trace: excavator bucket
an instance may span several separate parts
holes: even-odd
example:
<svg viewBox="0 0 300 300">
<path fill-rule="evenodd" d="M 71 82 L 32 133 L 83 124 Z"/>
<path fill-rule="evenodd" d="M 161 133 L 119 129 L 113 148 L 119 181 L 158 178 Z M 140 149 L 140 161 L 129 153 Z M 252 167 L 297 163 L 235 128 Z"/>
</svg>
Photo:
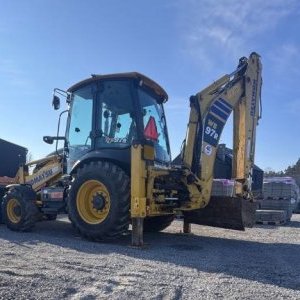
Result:
<svg viewBox="0 0 300 300">
<path fill-rule="evenodd" d="M 196 210 L 187 212 L 184 213 L 184 219 L 186 223 L 190 223 L 202 225 L 232 229 L 237 230 L 245 230 L 245 227 L 253 227 L 255 221 L 255 217 L 256 203 L 242 198 L 236 197 L 219 197 L 213 196 L 208 205 L 203 209 Z"/>
</svg>

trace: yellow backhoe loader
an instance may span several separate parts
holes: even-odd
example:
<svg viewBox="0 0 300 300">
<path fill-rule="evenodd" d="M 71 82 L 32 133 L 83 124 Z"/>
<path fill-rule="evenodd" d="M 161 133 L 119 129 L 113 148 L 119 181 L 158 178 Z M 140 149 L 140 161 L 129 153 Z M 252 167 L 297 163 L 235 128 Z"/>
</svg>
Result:
<svg viewBox="0 0 300 300">
<path fill-rule="evenodd" d="M 72 86 L 66 91 L 55 89 L 52 103 L 55 109 L 60 109 L 60 95 L 65 96 L 69 108 L 65 111 L 68 115 L 65 136 L 45 136 L 43 140 L 51 145 L 54 141 L 63 140 L 65 145 L 62 150 L 53 155 L 31 163 L 35 168 L 33 172 L 28 171 L 29 165 L 21 167 L 15 179 L 16 184 L 8 186 L 2 207 L 6 224 L 10 229 L 23 231 L 32 228 L 39 214 L 54 216 L 61 212 L 67 212 L 72 223 L 82 236 L 95 240 L 102 240 L 116 238 L 128 230 L 130 223 L 132 224 L 132 245 L 143 246 L 143 231 L 160 231 L 170 225 L 176 215 L 181 215 L 184 219 L 184 232 L 189 232 L 191 223 L 202 224 L 242 230 L 246 226 L 253 226 L 255 206 L 251 192 L 251 177 L 255 151 L 256 128 L 260 115 L 261 102 L 262 68 L 259 55 L 253 52 L 248 58 L 241 58 L 236 70 L 229 75 L 225 75 L 189 99 L 190 111 L 187 132 L 180 155 L 180 163 L 174 165 L 171 160 L 166 120 L 163 104 L 168 100 L 167 93 L 157 83 L 145 76 L 137 72 L 107 75 L 95 75 Z M 214 164 L 219 141 L 224 125 L 233 110 L 233 172 L 232 176 L 235 180 L 235 197 L 211 197 Z M 184 120 L 177 120 L 183 124 Z"/>
</svg>

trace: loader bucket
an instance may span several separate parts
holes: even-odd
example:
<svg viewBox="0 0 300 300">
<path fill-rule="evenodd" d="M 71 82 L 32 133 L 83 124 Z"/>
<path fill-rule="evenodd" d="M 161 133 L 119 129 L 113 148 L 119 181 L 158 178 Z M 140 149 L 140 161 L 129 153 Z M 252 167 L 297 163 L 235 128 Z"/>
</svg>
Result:
<svg viewBox="0 0 300 300">
<path fill-rule="evenodd" d="M 209 204 L 205 208 L 197 210 L 192 211 L 184 212 L 184 218 L 185 222 L 190 223 L 202 225 L 232 229 L 237 230 L 245 230 L 245 227 L 253 227 L 255 221 L 255 217 L 256 203 L 242 198 L 236 197 L 215 197 L 211 197 Z"/>
</svg>

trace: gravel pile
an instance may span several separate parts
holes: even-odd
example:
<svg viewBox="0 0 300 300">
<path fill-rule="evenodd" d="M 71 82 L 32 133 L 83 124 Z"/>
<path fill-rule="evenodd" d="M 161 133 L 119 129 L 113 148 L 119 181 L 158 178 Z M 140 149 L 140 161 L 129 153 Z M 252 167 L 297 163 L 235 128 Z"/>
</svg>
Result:
<svg viewBox="0 0 300 300">
<path fill-rule="evenodd" d="M 192 225 L 193 235 L 181 235 L 182 221 L 176 221 L 162 233 L 145 235 L 146 248 L 142 249 L 130 248 L 130 234 L 113 243 L 95 243 L 81 239 L 74 231 L 70 223 L 65 219 L 49 222 L 40 222 L 31 233 L 18 233 L 10 231 L 3 225 L 0 226 L 0 299 L 205 299 L 300 299 L 300 215 L 294 215 L 290 223 L 281 227 L 260 225 L 242 232 Z"/>
</svg>

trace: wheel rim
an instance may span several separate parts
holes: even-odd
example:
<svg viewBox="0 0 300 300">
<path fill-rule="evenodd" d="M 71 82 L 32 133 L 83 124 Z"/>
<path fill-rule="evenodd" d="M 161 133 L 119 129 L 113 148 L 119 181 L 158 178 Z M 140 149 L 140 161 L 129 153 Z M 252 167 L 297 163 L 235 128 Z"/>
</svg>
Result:
<svg viewBox="0 0 300 300">
<path fill-rule="evenodd" d="M 110 200 L 110 196 L 108 191 L 104 184 L 99 181 L 95 180 L 89 180 L 82 184 L 77 194 L 76 201 L 77 210 L 80 216 L 86 223 L 91 224 L 98 224 L 104 221 L 107 217 L 109 213 L 111 201 Z"/>
<path fill-rule="evenodd" d="M 7 215 L 9 219 L 12 223 L 19 223 L 21 219 L 21 207 L 20 203 L 17 199 L 13 198 L 9 200 L 7 204 Z"/>
</svg>

